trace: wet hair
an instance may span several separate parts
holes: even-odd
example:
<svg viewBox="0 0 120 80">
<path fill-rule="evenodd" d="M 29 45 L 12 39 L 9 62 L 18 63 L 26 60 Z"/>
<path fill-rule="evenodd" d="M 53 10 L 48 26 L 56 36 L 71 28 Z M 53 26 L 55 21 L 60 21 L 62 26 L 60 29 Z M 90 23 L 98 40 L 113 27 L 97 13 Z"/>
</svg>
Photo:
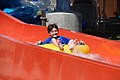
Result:
<svg viewBox="0 0 120 80">
<path fill-rule="evenodd" d="M 51 30 L 52 31 L 53 28 L 57 28 L 55 29 L 59 30 L 57 25 L 55 24 L 49 24 L 47 30 L 49 34 Z"/>
</svg>

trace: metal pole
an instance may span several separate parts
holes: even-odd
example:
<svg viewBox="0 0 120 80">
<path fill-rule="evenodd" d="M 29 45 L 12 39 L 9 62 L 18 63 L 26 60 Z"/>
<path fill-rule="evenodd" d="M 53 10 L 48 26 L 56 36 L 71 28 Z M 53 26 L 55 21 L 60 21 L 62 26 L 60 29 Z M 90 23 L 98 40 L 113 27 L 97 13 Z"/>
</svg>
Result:
<svg viewBox="0 0 120 80">
<path fill-rule="evenodd" d="M 92 11 L 95 11 L 95 18 L 96 16 L 95 23 L 96 21 L 95 28 L 95 32 L 98 33 L 99 31 L 99 26 L 100 28 L 99 24 L 100 14 L 99 4 L 99 0 L 91 0 L 92 3 L 95 8 L 96 9 Z M 93 9 L 94 9 L 94 8 L 93 7 Z"/>
<path fill-rule="evenodd" d="M 104 32 L 105 30 L 105 21 L 106 15 L 105 10 L 106 0 L 103 0 L 103 4 L 102 9 L 103 9 L 102 13 L 103 25 L 102 31 Z"/>
<path fill-rule="evenodd" d="M 97 6 L 97 31 L 99 34 L 100 30 L 100 26 L 101 28 L 100 23 L 101 16 L 100 11 L 100 1 L 98 0 L 96 0 Z"/>
</svg>

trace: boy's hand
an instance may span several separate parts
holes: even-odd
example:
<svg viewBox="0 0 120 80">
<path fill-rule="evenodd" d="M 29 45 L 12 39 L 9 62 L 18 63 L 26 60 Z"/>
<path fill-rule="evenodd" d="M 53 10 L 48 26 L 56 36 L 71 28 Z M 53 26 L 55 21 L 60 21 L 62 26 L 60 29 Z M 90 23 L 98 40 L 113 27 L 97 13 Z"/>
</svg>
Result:
<svg viewBox="0 0 120 80">
<path fill-rule="evenodd" d="M 34 44 L 37 45 L 41 45 L 42 41 L 41 40 L 36 43 Z"/>
<path fill-rule="evenodd" d="M 81 40 L 79 43 L 79 45 L 84 45 L 85 44 L 84 41 Z"/>
</svg>

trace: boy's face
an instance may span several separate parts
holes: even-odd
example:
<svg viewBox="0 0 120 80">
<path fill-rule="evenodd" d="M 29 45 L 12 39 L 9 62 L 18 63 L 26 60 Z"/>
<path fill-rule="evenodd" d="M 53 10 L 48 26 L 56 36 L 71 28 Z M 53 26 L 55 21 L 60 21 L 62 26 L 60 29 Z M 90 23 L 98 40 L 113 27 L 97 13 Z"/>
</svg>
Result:
<svg viewBox="0 0 120 80">
<path fill-rule="evenodd" d="M 50 36 L 53 37 L 57 37 L 58 35 L 58 30 L 55 28 L 53 28 L 50 32 Z"/>
</svg>

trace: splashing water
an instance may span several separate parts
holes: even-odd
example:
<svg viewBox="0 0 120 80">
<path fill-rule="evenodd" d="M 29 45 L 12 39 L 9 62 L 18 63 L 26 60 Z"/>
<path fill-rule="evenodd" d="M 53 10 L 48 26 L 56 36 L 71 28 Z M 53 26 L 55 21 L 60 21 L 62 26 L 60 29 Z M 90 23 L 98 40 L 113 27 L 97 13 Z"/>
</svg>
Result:
<svg viewBox="0 0 120 80">
<path fill-rule="evenodd" d="M 81 53 L 74 53 L 73 55 L 85 58 L 97 61 L 107 63 L 109 63 L 109 61 L 105 58 L 101 56 L 98 54 L 92 53 L 86 54 L 79 52 Z"/>
</svg>

